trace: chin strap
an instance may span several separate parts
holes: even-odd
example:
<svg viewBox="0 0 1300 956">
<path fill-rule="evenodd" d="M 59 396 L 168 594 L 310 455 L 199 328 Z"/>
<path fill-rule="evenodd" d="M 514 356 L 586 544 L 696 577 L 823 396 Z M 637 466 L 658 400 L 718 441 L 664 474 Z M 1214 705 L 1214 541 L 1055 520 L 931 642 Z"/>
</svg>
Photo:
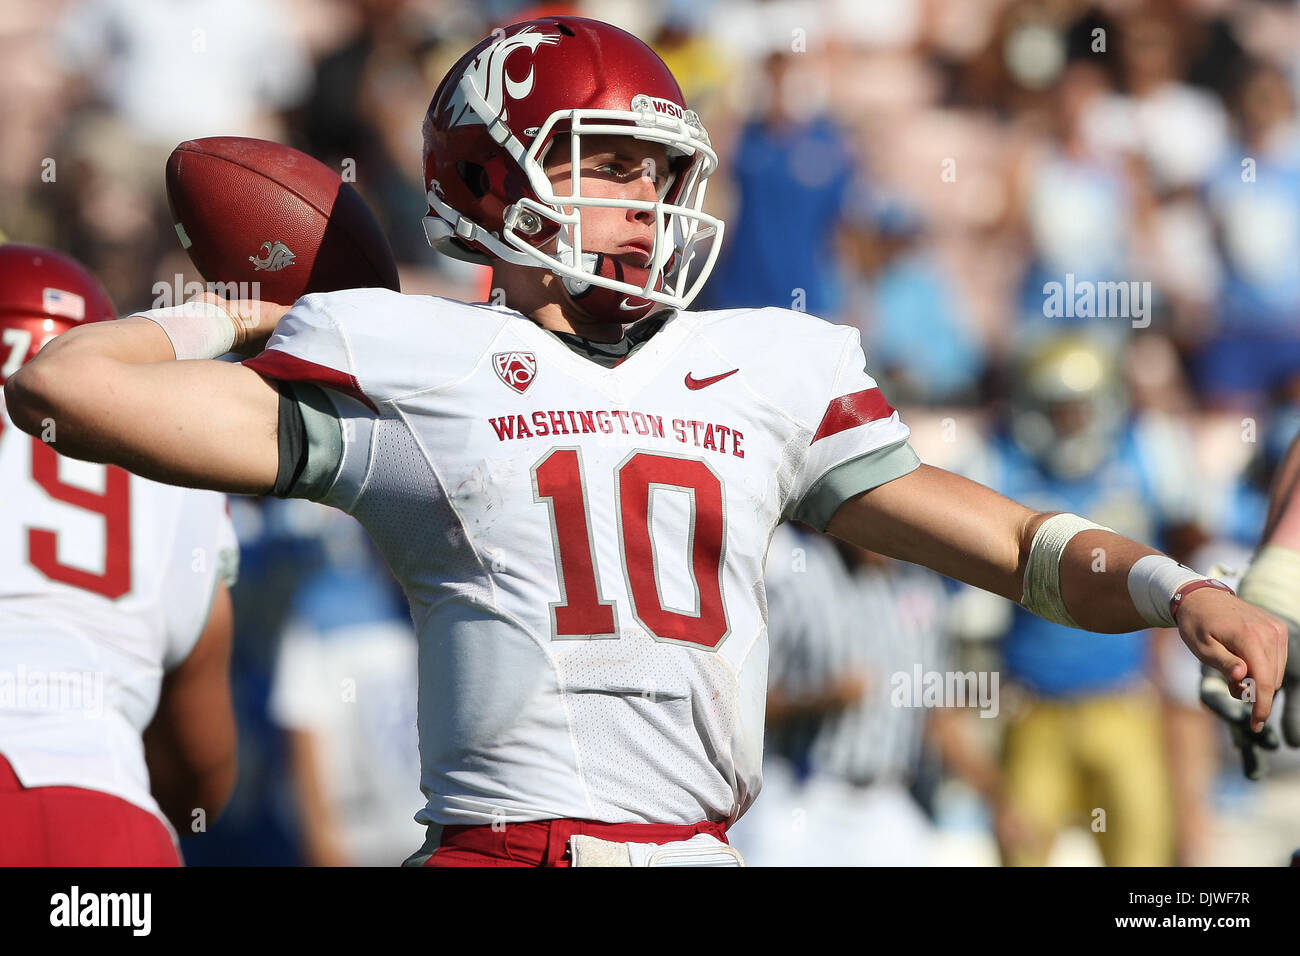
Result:
<svg viewBox="0 0 1300 956">
<path fill-rule="evenodd" d="M 563 277 L 565 289 L 574 305 L 595 321 L 627 324 L 645 317 L 662 304 L 632 293 L 621 292 L 588 282 Z M 648 269 L 626 266 L 617 259 L 604 254 L 589 254 L 584 254 L 584 270 L 603 278 L 635 285 L 643 285 L 648 274 Z M 590 264 L 586 261 L 590 257 Z"/>
<path fill-rule="evenodd" d="M 591 287 L 591 283 L 576 277 L 564 275 L 552 269 L 554 274 L 560 277 L 568 294 L 573 297 L 583 296 Z M 585 274 L 598 274 L 599 266 L 599 256 L 595 253 L 585 252 L 581 255 L 577 268 Z M 573 247 L 567 243 L 562 232 L 556 237 L 557 247 L 557 253 L 556 258 L 562 262 L 572 258 Z"/>
</svg>

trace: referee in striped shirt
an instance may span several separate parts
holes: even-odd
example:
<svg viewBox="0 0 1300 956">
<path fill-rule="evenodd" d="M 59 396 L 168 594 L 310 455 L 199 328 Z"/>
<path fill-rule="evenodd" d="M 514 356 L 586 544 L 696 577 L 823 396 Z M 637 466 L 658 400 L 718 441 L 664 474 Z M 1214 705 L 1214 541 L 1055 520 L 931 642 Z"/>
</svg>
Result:
<svg viewBox="0 0 1300 956">
<path fill-rule="evenodd" d="M 952 665 L 948 635 L 949 597 L 942 578 L 928 570 L 855 549 L 832 538 L 781 525 L 771 540 L 765 574 L 770 639 L 768 729 L 765 747 L 763 798 L 728 833 L 753 865 L 925 865 L 933 862 L 931 824 L 909 792 L 927 732 L 950 767 L 988 798 L 994 799 L 997 774 L 991 753 L 970 740 L 971 723 L 957 713 L 923 705 L 916 674 L 947 675 Z"/>
</svg>

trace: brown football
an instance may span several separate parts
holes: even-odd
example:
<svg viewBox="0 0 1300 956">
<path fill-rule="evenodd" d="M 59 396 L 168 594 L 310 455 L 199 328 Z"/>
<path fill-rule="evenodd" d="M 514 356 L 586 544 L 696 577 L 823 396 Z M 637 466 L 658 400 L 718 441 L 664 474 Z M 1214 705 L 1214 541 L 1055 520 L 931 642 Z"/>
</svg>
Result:
<svg viewBox="0 0 1300 956">
<path fill-rule="evenodd" d="M 210 283 L 247 283 L 223 294 L 289 304 L 306 294 L 356 288 L 381 287 L 399 291 L 397 268 L 386 236 L 361 196 L 332 169 L 298 150 L 268 141 L 238 137 L 212 137 L 184 142 L 173 151 L 166 165 L 166 189 L 178 236 L 200 274 Z"/>
</svg>

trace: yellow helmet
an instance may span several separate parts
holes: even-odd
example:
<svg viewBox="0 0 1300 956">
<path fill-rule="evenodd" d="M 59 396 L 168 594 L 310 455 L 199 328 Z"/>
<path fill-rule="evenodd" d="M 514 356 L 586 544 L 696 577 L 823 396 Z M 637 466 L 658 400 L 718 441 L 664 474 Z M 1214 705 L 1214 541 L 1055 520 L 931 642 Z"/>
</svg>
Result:
<svg viewBox="0 0 1300 956">
<path fill-rule="evenodd" d="M 1118 344 L 1102 343 L 1073 332 L 1042 339 L 1023 351 L 1013 365 L 1011 421 L 1012 436 L 1023 449 L 1054 475 L 1065 478 L 1080 478 L 1095 471 L 1113 451 L 1128 410 L 1120 369 Z"/>
</svg>

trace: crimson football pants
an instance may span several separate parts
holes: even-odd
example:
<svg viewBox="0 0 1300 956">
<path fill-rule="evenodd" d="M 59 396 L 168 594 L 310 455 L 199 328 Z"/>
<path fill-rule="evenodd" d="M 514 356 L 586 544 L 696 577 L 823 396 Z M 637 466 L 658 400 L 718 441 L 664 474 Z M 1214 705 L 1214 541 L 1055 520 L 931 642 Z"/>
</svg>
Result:
<svg viewBox="0 0 1300 956">
<path fill-rule="evenodd" d="M 0 866 L 180 866 L 180 861 L 168 829 L 152 813 L 116 796 L 94 790 L 65 786 L 23 787 L 7 760 L 0 754 Z"/>
<path fill-rule="evenodd" d="M 504 866 L 572 866 L 568 854 L 568 839 L 574 835 L 588 835 L 599 839 L 620 842 L 664 843 L 689 839 L 699 833 L 707 833 L 726 843 L 726 829 L 723 823 L 707 821 L 691 825 L 613 824 L 571 819 L 556 819 L 503 825 L 494 829 L 492 825 L 451 825 L 444 827 L 439 846 L 423 865 L 429 867 Z"/>
</svg>

